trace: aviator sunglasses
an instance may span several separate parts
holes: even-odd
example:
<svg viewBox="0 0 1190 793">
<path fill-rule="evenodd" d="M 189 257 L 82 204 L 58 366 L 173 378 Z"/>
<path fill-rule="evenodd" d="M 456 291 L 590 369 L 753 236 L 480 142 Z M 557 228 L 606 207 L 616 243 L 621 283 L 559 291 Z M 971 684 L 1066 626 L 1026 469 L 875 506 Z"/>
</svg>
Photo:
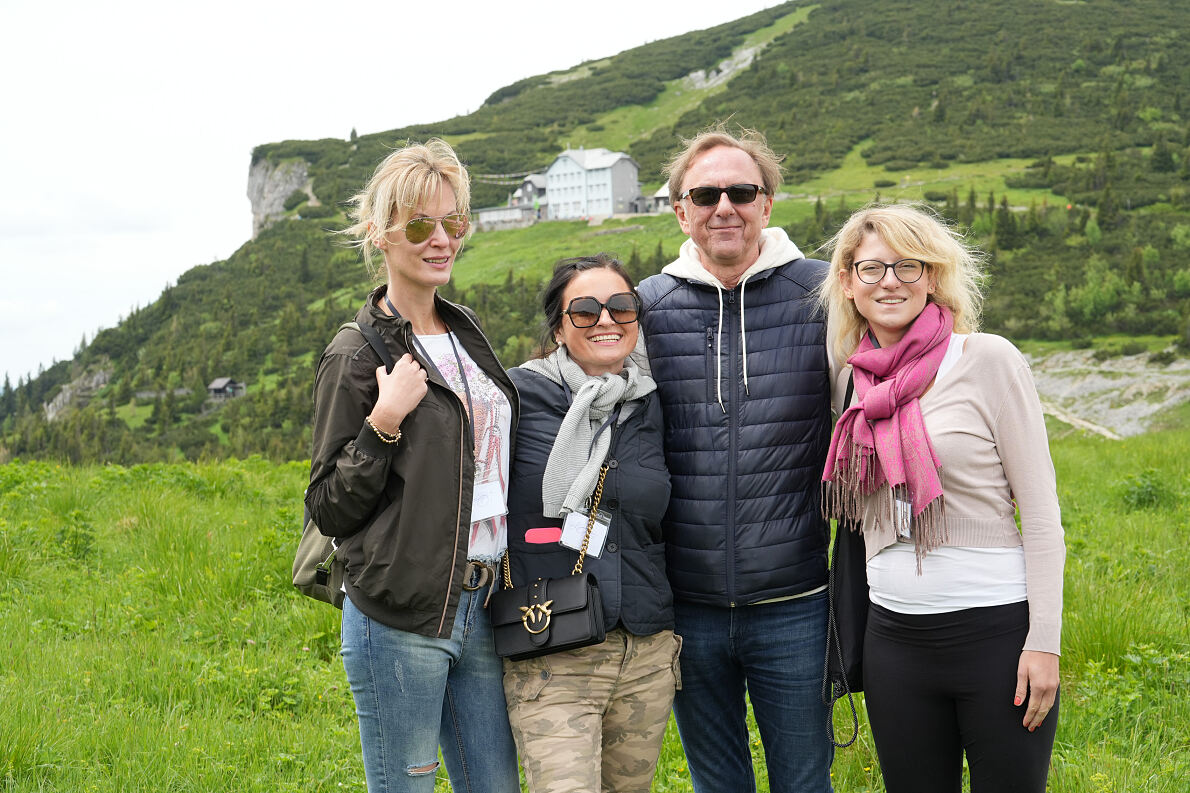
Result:
<svg viewBox="0 0 1190 793">
<path fill-rule="evenodd" d="M 592 296 L 583 296 L 572 299 L 563 314 L 568 314 L 574 327 L 582 329 L 595 326 L 599 322 L 603 309 L 606 308 L 612 320 L 618 324 L 630 324 L 637 321 L 639 313 L 639 299 L 634 292 L 622 292 L 610 295 L 605 303 Z"/>
<path fill-rule="evenodd" d="M 759 193 L 767 192 L 764 187 L 753 184 L 735 184 L 727 187 L 702 186 L 691 188 L 681 195 L 679 200 L 689 197 L 695 206 L 706 207 L 718 205 L 721 194 L 726 193 L 730 202 L 734 204 L 748 204 L 754 201 Z"/>
<path fill-rule="evenodd" d="M 421 217 L 412 219 L 403 226 L 392 229 L 392 231 L 404 231 L 407 241 L 413 244 L 417 244 L 425 241 L 432 235 L 437 225 L 440 221 L 446 234 L 455 239 L 463 238 L 469 227 L 469 216 L 463 213 L 453 213 L 438 217 Z"/>
</svg>

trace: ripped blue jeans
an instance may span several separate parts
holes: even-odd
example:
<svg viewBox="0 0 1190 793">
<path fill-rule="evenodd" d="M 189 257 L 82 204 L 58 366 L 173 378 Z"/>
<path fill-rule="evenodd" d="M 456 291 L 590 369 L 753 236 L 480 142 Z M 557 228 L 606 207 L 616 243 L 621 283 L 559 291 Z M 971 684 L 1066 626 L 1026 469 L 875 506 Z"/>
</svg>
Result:
<svg viewBox="0 0 1190 793">
<path fill-rule="evenodd" d="M 520 793 L 515 745 L 509 725 L 502 683 L 502 661 L 494 652 L 489 616 L 482 604 L 488 587 L 462 592 L 450 639 L 435 639 L 391 628 L 364 616 L 347 598 L 343 604 L 341 654 L 357 709 L 368 793 L 433 793 L 440 744 L 453 790 L 463 793 Z"/>
</svg>

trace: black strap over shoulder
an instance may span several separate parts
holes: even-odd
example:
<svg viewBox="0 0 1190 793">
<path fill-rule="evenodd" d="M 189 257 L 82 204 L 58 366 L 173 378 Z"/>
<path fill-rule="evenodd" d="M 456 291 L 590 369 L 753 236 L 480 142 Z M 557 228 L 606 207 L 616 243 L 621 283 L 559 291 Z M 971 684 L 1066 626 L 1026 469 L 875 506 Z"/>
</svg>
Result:
<svg viewBox="0 0 1190 793">
<path fill-rule="evenodd" d="M 368 324 L 353 322 L 343 323 L 342 328 L 353 328 L 362 334 L 376 353 L 386 368 L 386 373 L 391 373 L 395 362 L 380 334 L 375 328 Z"/>
</svg>

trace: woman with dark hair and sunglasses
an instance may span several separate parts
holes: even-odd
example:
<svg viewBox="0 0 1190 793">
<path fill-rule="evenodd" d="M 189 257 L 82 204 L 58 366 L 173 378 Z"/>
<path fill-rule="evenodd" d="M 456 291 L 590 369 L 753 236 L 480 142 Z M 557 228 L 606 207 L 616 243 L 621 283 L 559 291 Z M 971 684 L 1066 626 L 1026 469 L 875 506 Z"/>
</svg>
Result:
<svg viewBox="0 0 1190 793">
<path fill-rule="evenodd" d="M 324 534 L 338 538 L 337 555 L 345 564 L 341 654 L 357 709 L 369 793 L 432 793 L 440 746 L 454 791 L 519 793 L 519 777 L 501 681 L 503 665 L 494 650 L 486 601 L 506 546 L 506 505 L 510 441 L 517 428 L 518 398 L 472 311 L 439 297 L 437 288 L 446 284 L 469 227 L 469 178 L 448 144 L 435 140 L 395 150 L 380 164 L 364 190 L 355 197 L 354 224 L 347 230 L 370 264 L 377 251 L 383 258 L 386 283 L 373 290 L 355 317 L 361 330 L 344 326 L 324 352 L 317 367 L 311 476 L 305 505 Z M 387 372 L 364 333 L 377 332 L 396 364 Z"/>
<path fill-rule="evenodd" d="M 680 638 L 673 633 L 672 597 L 666 574 L 660 524 L 671 490 L 662 447 L 662 419 L 654 381 L 629 358 L 637 343 L 641 304 L 629 275 L 615 258 L 601 254 L 559 261 L 542 298 L 546 325 L 540 356 L 508 372 L 522 397 L 509 497 L 509 567 L 512 585 L 522 587 L 537 579 L 567 576 L 574 570 L 586 530 L 593 493 L 600 492 L 583 568 L 597 579 L 608 636 L 601 644 L 506 664 L 504 682 L 508 711 L 530 791 L 535 793 L 648 792 L 654 774 L 676 686 Z"/>
<path fill-rule="evenodd" d="M 870 603 L 863 652 L 865 702 L 888 793 L 959 793 L 965 752 L 973 790 L 1044 793 L 1057 722 L 1064 546 L 1055 478 L 1041 406 L 1027 361 L 1007 339 L 979 332 L 979 255 L 931 212 L 906 206 L 876 206 L 854 214 L 833 239 L 831 269 L 820 292 L 831 319 L 828 341 L 836 360 L 847 360 L 833 384 L 839 418 L 822 480 L 830 484 L 827 507 L 832 516 L 858 522 L 864 540 Z"/>
</svg>

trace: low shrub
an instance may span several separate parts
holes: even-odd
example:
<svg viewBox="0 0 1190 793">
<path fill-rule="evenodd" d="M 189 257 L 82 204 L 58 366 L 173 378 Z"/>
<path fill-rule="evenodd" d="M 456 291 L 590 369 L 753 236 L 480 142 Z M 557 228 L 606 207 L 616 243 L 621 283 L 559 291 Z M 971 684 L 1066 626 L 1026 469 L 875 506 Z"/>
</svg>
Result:
<svg viewBox="0 0 1190 793">
<path fill-rule="evenodd" d="M 1154 468 L 1148 468 L 1137 474 L 1129 474 L 1123 481 L 1118 490 L 1126 507 L 1131 511 L 1170 506 L 1176 501 L 1176 494 Z"/>
<path fill-rule="evenodd" d="M 299 213 L 301 218 L 305 219 L 316 218 L 323 218 L 332 217 L 338 214 L 336 206 L 323 204 L 315 206 L 307 204 L 301 207 Z"/>
<path fill-rule="evenodd" d="M 284 201 L 283 206 L 286 211 L 290 211 L 296 208 L 306 201 L 309 198 L 304 190 L 298 189 L 292 192 Z"/>
</svg>

